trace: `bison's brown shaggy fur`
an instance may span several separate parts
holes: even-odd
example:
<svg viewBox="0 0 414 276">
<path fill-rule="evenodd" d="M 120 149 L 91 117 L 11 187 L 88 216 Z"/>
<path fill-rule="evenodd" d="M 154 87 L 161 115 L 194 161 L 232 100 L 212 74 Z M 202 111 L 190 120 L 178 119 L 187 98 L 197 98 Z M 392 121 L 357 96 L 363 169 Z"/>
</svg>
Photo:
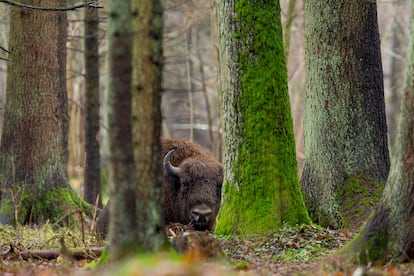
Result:
<svg viewBox="0 0 414 276">
<path fill-rule="evenodd" d="M 169 151 L 173 150 L 170 160 L 164 160 L 162 191 L 162 210 L 165 224 L 180 223 L 186 225 L 190 225 L 196 230 L 206 230 L 213 231 L 215 224 L 215 220 L 220 206 L 221 198 L 221 190 L 223 178 L 223 169 L 222 165 L 211 157 L 201 146 L 184 139 L 161 139 L 162 150 L 160 156 L 162 161 Z M 97 224 L 97 231 L 104 237 L 106 236 L 109 223 L 109 204 L 107 204 L 98 219 Z M 165 167 L 167 163 L 177 168 L 177 174 L 171 174 Z"/>
<path fill-rule="evenodd" d="M 170 174 L 164 167 L 163 196 L 163 206 L 164 216 L 166 224 L 178 222 L 184 224 L 192 224 L 196 230 L 206 230 L 213 231 L 216 217 L 220 206 L 221 196 L 221 188 L 223 180 L 223 170 L 222 165 L 205 152 L 200 146 L 189 141 L 181 139 L 162 139 L 162 156 L 164 157 L 169 150 L 174 149 L 171 159 L 171 164 L 180 169 L 180 173 L 177 175 Z M 205 210 L 211 210 L 211 214 L 198 220 L 195 217 L 194 212 L 199 208 Z"/>
</svg>

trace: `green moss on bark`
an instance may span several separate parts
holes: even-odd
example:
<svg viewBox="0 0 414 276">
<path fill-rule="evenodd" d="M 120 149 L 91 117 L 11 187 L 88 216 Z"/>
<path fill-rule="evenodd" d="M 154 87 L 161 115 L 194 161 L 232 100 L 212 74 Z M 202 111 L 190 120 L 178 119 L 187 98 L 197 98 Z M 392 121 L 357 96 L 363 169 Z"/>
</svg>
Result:
<svg viewBox="0 0 414 276">
<path fill-rule="evenodd" d="M 358 263 L 366 264 L 372 262 L 381 262 L 385 263 L 389 252 L 388 248 L 389 238 L 387 219 L 388 213 L 381 206 L 375 213 L 370 216 L 366 225 L 362 227 L 360 231 L 356 237 L 340 250 L 340 254 L 348 256 L 352 260 Z"/>
<path fill-rule="evenodd" d="M 225 182 L 223 204 L 219 216 L 216 232 L 220 234 L 229 234 L 233 233 L 247 235 L 264 232 L 276 228 L 283 223 L 294 224 L 310 223 L 310 221 L 303 203 L 298 181 L 292 120 L 290 110 L 287 82 L 287 73 L 283 48 L 282 33 L 280 19 L 280 8 L 278 0 L 258 4 L 253 1 L 244 1 L 240 0 L 235 3 L 238 31 L 233 35 L 233 39 L 238 39 L 240 43 L 240 57 L 238 66 L 241 72 L 241 90 L 237 100 L 232 108 L 238 113 L 239 121 L 237 126 L 241 141 L 237 149 L 238 154 L 233 166 L 233 172 L 235 183 Z"/>
<path fill-rule="evenodd" d="M 361 245 L 361 250 L 359 256 L 359 261 L 363 264 L 367 264 L 373 260 L 377 261 L 382 259 L 386 255 L 388 243 L 388 238 L 387 231 L 386 227 L 380 227 L 373 233 L 369 240 L 365 242 L 361 242 L 360 247 Z"/>
<path fill-rule="evenodd" d="M 9 217 L 8 221 L 18 224 L 36 223 L 50 221 L 53 223 L 58 222 L 72 224 L 73 222 L 72 215 L 80 211 L 90 215 L 90 210 L 89 205 L 78 196 L 73 190 L 65 188 L 58 188 L 43 192 L 39 192 L 35 194 L 29 189 L 26 186 L 25 188 L 12 192 L 13 196 L 4 198 L 2 204 L 0 212 L 4 216 Z"/>
<path fill-rule="evenodd" d="M 358 229 L 367 219 L 381 198 L 384 184 L 376 180 L 362 175 L 353 176 L 338 185 L 336 193 L 336 199 L 339 205 L 339 210 L 341 210 L 342 222 L 343 227 Z"/>
</svg>

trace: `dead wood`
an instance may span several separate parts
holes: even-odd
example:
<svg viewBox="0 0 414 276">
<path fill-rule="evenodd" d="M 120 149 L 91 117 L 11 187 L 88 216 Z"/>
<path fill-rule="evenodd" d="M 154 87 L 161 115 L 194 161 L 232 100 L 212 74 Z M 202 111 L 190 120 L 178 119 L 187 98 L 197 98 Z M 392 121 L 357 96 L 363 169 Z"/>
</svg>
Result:
<svg viewBox="0 0 414 276">
<path fill-rule="evenodd" d="M 98 257 L 103 253 L 104 247 L 81 248 L 67 249 L 63 250 L 61 249 L 29 250 L 25 249 L 21 251 L 17 250 L 11 246 L 7 252 L 3 252 L 0 256 L 4 259 L 11 260 L 18 259 L 22 260 L 35 259 L 45 259 L 50 260 L 58 258 L 60 256 L 77 260 L 86 259 L 94 259 Z"/>
</svg>

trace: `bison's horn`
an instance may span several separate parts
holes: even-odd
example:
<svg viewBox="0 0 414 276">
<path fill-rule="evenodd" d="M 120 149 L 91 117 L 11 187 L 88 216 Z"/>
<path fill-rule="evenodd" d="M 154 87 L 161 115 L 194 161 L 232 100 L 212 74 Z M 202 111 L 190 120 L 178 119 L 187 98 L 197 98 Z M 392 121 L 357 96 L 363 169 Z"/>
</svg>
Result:
<svg viewBox="0 0 414 276">
<path fill-rule="evenodd" d="M 164 167 L 167 172 L 168 173 L 175 176 L 179 176 L 180 172 L 181 172 L 181 168 L 175 166 L 171 164 L 170 159 L 172 154 L 175 150 L 173 149 L 169 151 L 168 151 L 164 158 L 163 163 Z"/>
</svg>

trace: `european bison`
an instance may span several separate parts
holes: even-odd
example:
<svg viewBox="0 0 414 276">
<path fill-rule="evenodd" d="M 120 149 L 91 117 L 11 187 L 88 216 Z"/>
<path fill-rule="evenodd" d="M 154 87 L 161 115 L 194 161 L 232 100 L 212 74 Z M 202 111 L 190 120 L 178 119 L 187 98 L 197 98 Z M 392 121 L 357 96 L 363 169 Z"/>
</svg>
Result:
<svg viewBox="0 0 414 276">
<path fill-rule="evenodd" d="M 201 146 L 184 139 L 161 139 L 162 148 L 161 155 L 163 162 L 162 205 L 162 210 L 165 224 L 168 225 L 173 223 L 188 224 L 192 226 L 195 230 L 204 231 L 204 230 L 213 231 L 215 226 L 215 220 L 220 206 L 221 198 L 221 191 L 223 179 L 223 169 L 222 165 L 205 152 Z M 97 229 L 102 236 L 106 236 L 109 222 L 109 204 L 107 204 L 97 220 Z"/>
</svg>

